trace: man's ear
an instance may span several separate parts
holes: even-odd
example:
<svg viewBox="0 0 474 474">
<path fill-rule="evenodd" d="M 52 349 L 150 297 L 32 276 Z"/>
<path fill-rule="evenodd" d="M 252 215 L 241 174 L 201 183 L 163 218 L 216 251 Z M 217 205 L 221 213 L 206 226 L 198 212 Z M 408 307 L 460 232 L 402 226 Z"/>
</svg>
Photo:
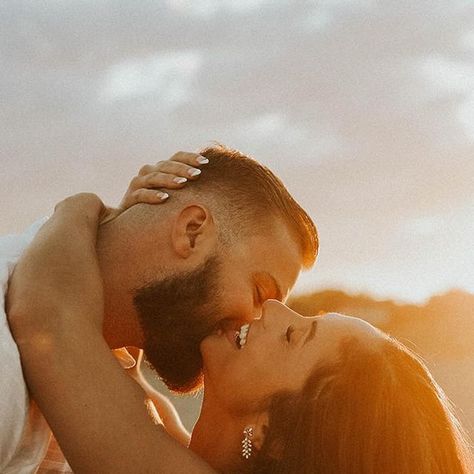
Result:
<svg viewBox="0 0 474 474">
<path fill-rule="evenodd" d="M 193 255 L 201 254 L 206 254 L 215 244 L 216 232 L 214 223 L 211 212 L 205 207 L 197 204 L 193 204 L 182 209 L 174 221 L 171 234 L 173 249 L 180 257 L 186 259 Z"/>
</svg>

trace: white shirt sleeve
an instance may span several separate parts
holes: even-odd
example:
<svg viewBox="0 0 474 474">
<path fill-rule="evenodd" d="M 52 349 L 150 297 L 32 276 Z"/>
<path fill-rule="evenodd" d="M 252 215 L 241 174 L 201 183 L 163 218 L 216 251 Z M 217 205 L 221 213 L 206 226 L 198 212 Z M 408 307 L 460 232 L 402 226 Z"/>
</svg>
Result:
<svg viewBox="0 0 474 474">
<path fill-rule="evenodd" d="M 5 298 L 8 288 L 8 280 L 18 259 L 29 244 L 34 236 L 46 219 L 41 219 L 23 234 L 19 235 L 11 235 L 0 237 L 0 384 L 0 473 L 5 474 L 29 474 L 35 472 L 45 453 L 49 440 L 50 432 L 46 422 L 40 412 L 29 399 L 28 390 L 23 375 L 19 352 L 8 325 L 8 321 L 5 312 Z"/>
</svg>

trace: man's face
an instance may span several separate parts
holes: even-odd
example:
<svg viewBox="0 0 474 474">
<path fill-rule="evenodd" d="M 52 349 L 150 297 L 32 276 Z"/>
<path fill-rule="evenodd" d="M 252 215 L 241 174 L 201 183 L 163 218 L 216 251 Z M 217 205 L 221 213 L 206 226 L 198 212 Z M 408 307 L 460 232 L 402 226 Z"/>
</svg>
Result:
<svg viewBox="0 0 474 474">
<path fill-rule="evenodd" d="M 199 348 L 202 340 L 220 327 L 239 327 L 244 322 L 259 317 L 263 302 L 268 299 L 285 300 L 301 269 L 301 258 L 298 246 L 283 224 L 277 234 L 250 237 L 243 242 L 233 245 L 223 254 L 212 254 L 204 264 L 190 272 L 179 274 L 151 284 L 137 290 L 134 299 L 144 337 L 144 350 L 149 361 L 170 388 L 177 391 L 186 392 L 198 389 L 202 382 L 202 360 Z"/>
</svg>

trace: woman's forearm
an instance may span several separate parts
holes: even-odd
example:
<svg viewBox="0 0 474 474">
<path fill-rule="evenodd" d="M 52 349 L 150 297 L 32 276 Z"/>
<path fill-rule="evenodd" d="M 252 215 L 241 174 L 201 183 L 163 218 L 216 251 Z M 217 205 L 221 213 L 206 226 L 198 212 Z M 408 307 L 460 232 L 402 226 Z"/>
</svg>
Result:
<svg viewBox="0 0 474 474">
<path fill-rule="evenodd" d="M 80 304 L 82 310 L 88 314 L 86 322 L 100 328 L 102 324 L 103 301 L 102 290 L 102 282 L 96 255 L 95 246 L 98 224 L 104 208 L 101 201 L 95 195 L 78 195 L 64 201 L 58 205 L 53 215 L 40 230 L 32 243 L 20 259 L 10 280 L 7 298 L 7 312 L 11 329 L 17 342 L 48 329 L 52 331 L 61 329 L 61 324 L 66 321 L 57 317 L 59 309 L 75 308 Z M 79 304 L 77 295 L 84 295 Z M 40 312 L 43 314 L 42 319 L 36 315 Z"/>
<path fill-rule="evenodd" d="M 10 282 L 8 304 L 10 324 L 20 352 L 26 380 L 32 395 L 50 425 L 75 473 L 170 473 L 181 472 L 206 473 L 213 472 L 207 465 L 190 451 L 182 447 L 161 428 L 152 422 L 145 405 L 145 395 L 141 388 L 127 376 L 112 355 L 102 335 L 103 298 L 101 278 L 94 247 L 100 206 L 95 200 L 59 206 L 51 219 L 41 230 L 17 266 Z"/>
<path fill-rule="evenodd" d="M 21 344 L 20 350 L 25 369 L 25 373 L 31 392 L 55 434 L 74 472 L 79 473 L 162 473 L 181 472 L 208 473 L 213 471 L 191 452 L 182 447 L 165 432 L 163 428 L 154 424 L 149 416 L 145 403 L 146 396 L 139 386 L 128 377 L 115 360 L 102 337 L 90 328 L 70 325 L 73 332 L 68 336 L 64 334 L 52 338 L 47 351 L 42 351 L 40 358 L 33 344 Z M 82 315 L 74 315 L 80 319 Z"/>
</svg>

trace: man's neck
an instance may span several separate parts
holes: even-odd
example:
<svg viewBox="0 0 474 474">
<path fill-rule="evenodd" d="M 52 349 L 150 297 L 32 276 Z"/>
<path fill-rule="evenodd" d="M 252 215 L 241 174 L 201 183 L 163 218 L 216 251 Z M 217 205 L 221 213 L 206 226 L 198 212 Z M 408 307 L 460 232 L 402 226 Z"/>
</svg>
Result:
<svg viewBox="0 0 474 474">
<path fill-rule="evenodd" d="M 170 226 L 166 212 L 160 212 L 160 206 L 142 207 L 138 205 L 129 209 L 99 228 L 97 242 L 97 251 L 104 284 L 105 305 L 104 318 L 104 335 L 111 348 L 129 345 L 143 348 L 143 335 L 133 301 L 135 290 L 180 270 L 177 266 L 182 262 L 176 261 L 168 243 L 170 239 Z"/>
<path fill-rule="evenodd" d="M 130 298 L 123 298 L 122 295 L 117 295 L 106 298 L 103 326 L 103 334 L 106 341 L 110 348 L 119 348 L 125 346 L 134 346 L 139 348 L 143 348 L 143 337 L 136 313 Z M 107 304 L 107 298 L 112 302 Z"/>
<path fill-rule="evenodd" d="M 138 285 L 135 279 L 135 273 L 133 268 L 133 249 L 128 248 L 119 232 L 110 224 L 99 229 L 97 243 L 97 252 L 104 285 L 104 310 L 103 333 L 106 340 L 111 348 L 116 348 L 128 345 L 139 347 L 143 347 L 143 338 L 133 301 L 133 290 Z"/>
</svg>

